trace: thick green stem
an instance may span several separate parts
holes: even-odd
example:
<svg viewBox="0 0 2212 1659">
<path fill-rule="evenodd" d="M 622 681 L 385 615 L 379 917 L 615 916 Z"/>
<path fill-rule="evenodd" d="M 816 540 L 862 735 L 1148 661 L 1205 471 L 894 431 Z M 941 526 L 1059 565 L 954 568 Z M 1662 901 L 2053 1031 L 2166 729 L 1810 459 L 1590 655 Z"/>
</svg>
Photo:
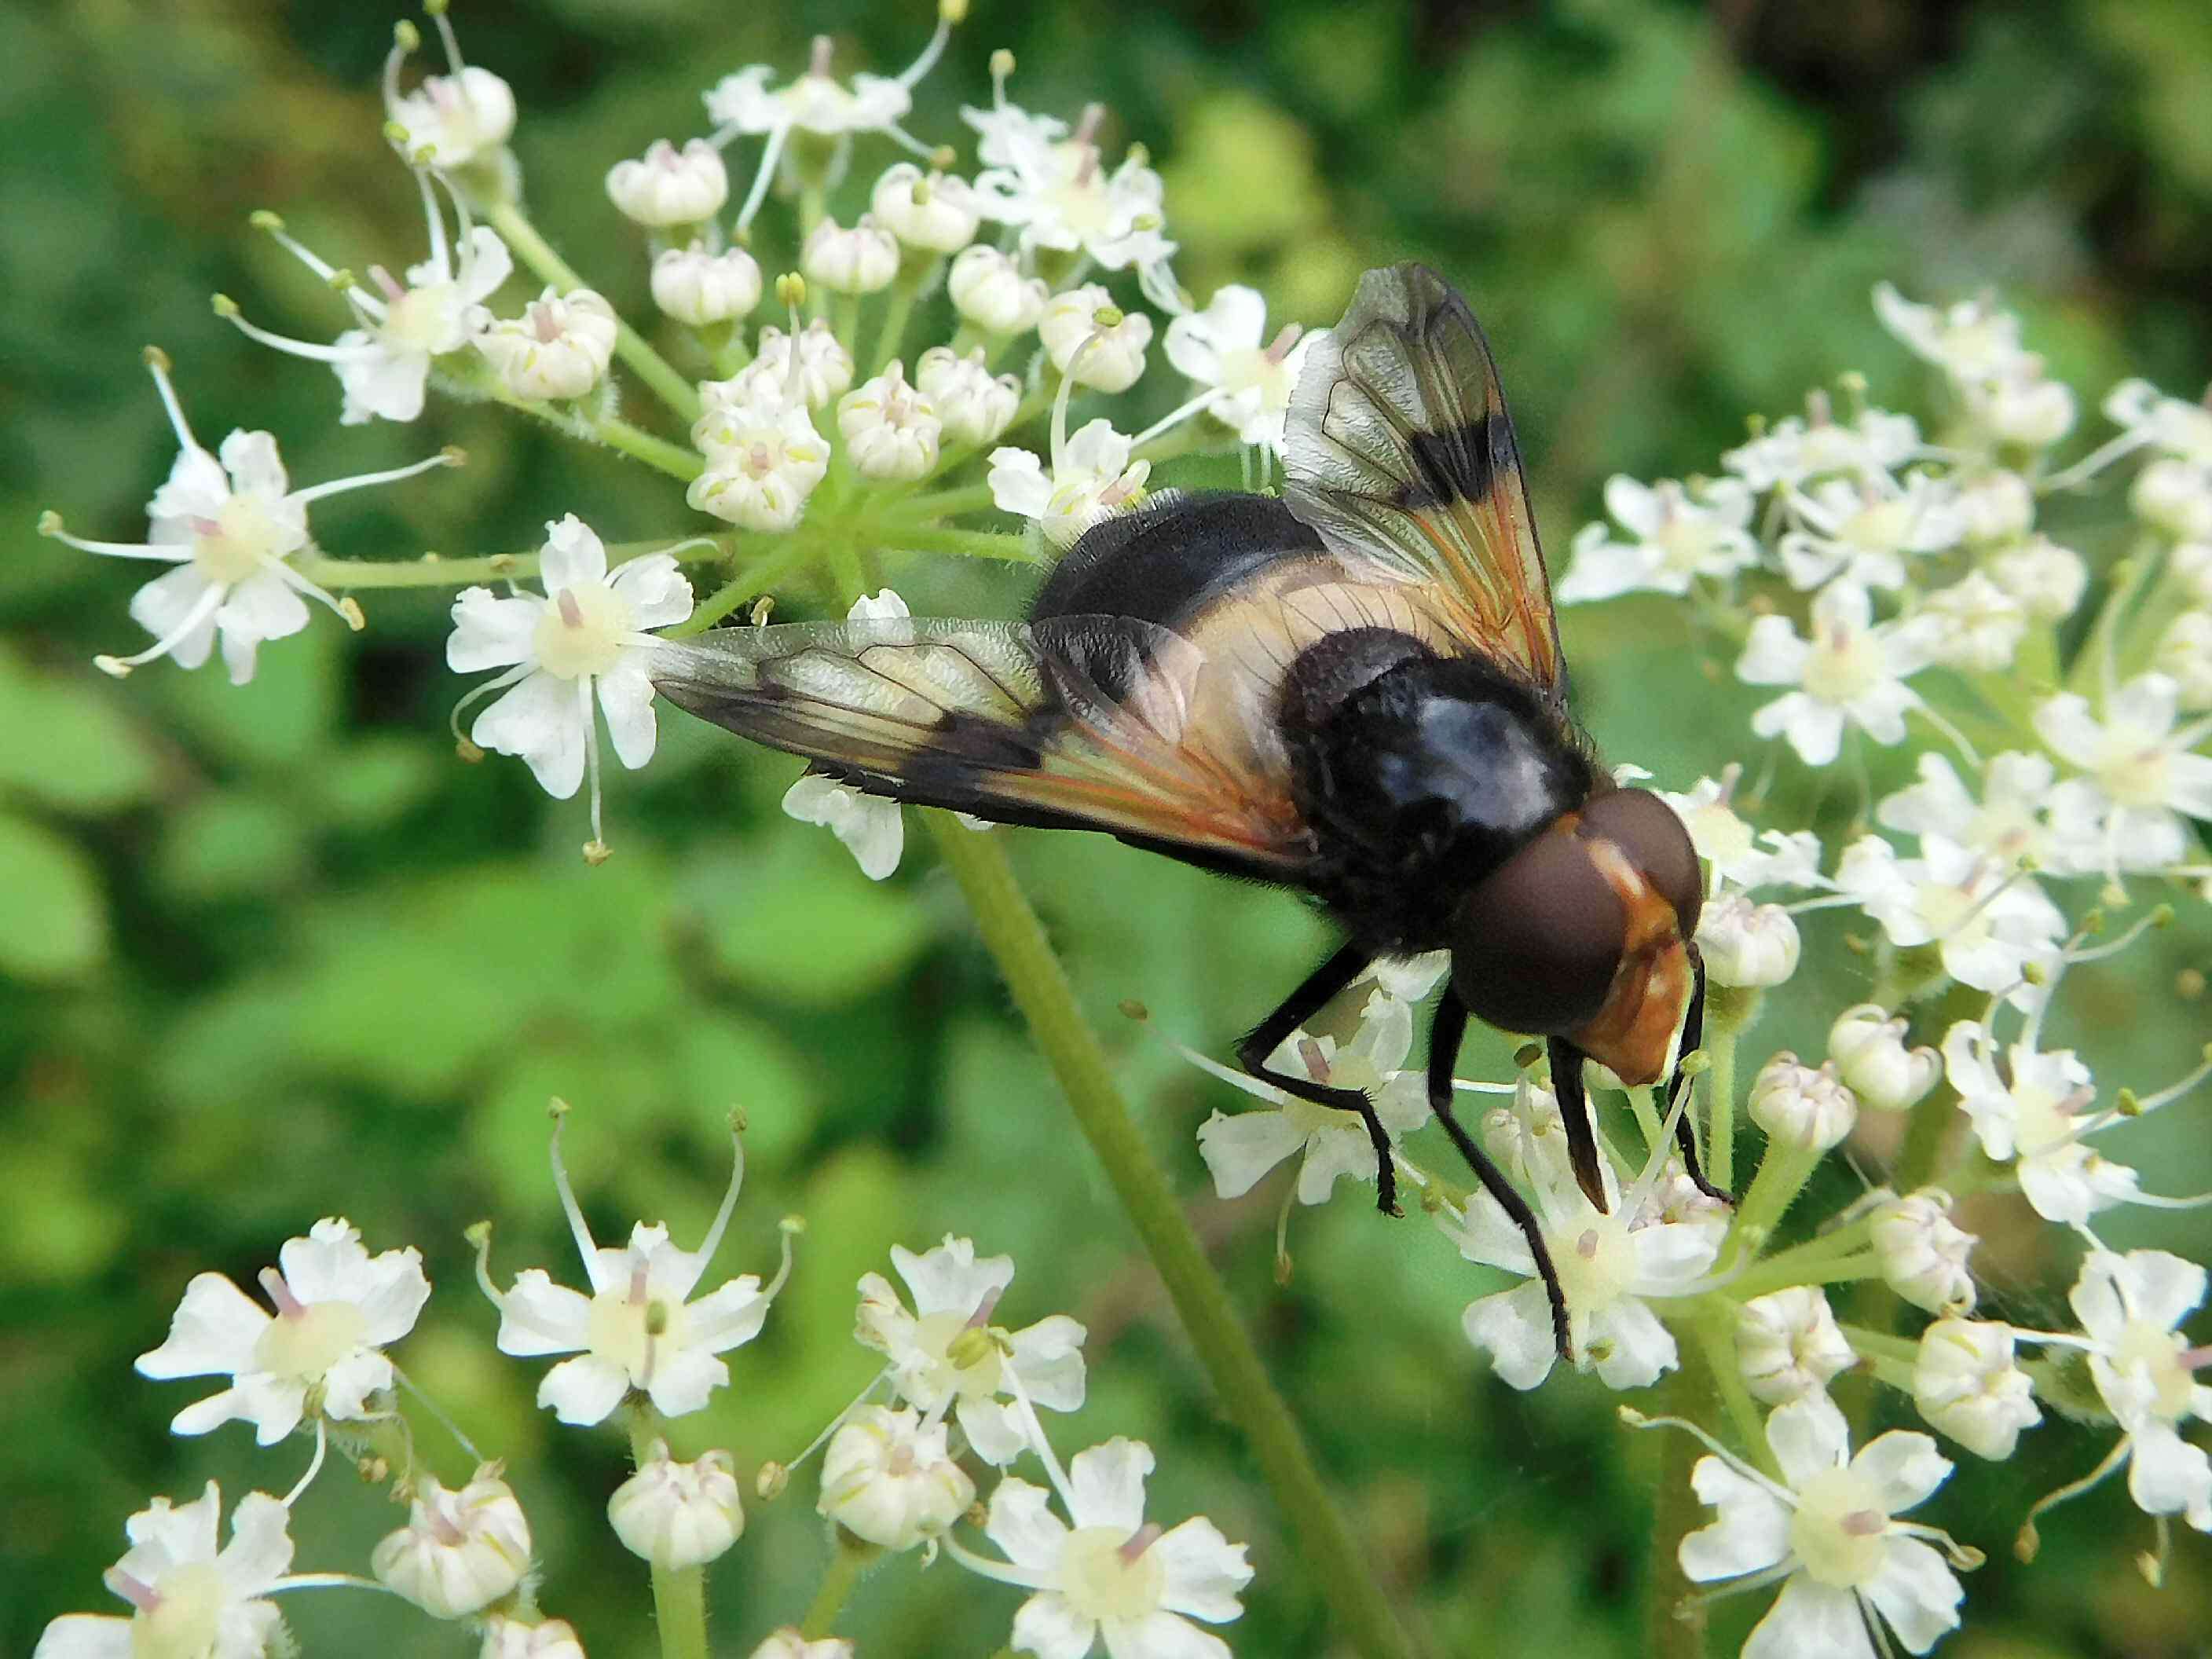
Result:
<svg viewBox="0 0 2212 1659">
<path fill-rule="evenodd" d="M 702 1566 L 669 1571 L 656 1565 L 651 1568 L 651 1579 L 662 1659 L 708 1659 L 708 1649 Z M 631 1442 L 634 1463 L 640 1468 L 652 1460 L 653 1448 L 661 1429 L 658 1412 L 641 1401 L 631 1415 Z"/>
<path fill-rule="evenodd" d="M 697 605 L 690 618 L 664 631 L 669 638 L 688 637 L 704 632 L 794 569 L 808 562 L 818 550 L 813 543 L 801 537 L 787 537 L 781 547 L 743 571 Z"/>
<path fill-rule="evenodd" d="M 1881 1277 L 1881 1270 L 1879 1260 L 1870 1253 L 1859 1255 L 1808 1261 L 1787 1261 L 1781 1258 L 1752 1267 L 1728 1285 L 1726 1293 L 1734 1299 L 1744 1300 L 1792 1286 L 1846 1283 Z"/>
<path fill-rule="evenodd" d="M 1740 1025 L 1733 1021 L 1715 1020 L 1710 1023 L 1701 1043 L 1711 1060 L 1707 1086 L 1708 1113 L 1706 1148 L 1712 1183 L 1722 1192 L 1733 1192 L 1735 1100 L 1736 1053 Z"/>
<path fill-rule="evenodd" d="M 801 1622 L 802 1634 L 811 1642 L 830 1637 L 848 1599 L 862 1577 L 884 1554 L 882 1548 L 860 1540 L 841 1527 L 836 1527 L 833 1553 L 817 1592 Z"/>
<path fill-rule="evenodd" d="M 1206 1259 L 1165 1175 L 1146 1146 L 1115 1082 L 1105 1053 L 1079 1012 L 1066 974 L 1012 871 L 999 836 L 971 834 L 945 813 L 926 813 L 940 853 L 968 897 L 987 946 L 1069 1102 L 1079 1127 L 1108 1174 L 1121 1206 L 1157 1269 L 1224 1411 L 1240 1425 L 1306 1559 L 1314 1587 L 1328 1602 L 1343 1643 L 1370 1659 L 1401 1659 L 1415 1651 L 1398 1615 L 1323 1483 L 1295 1421 L 1269 1379 L 1225 1288 Z"/>
<path fill-rule="evenodd" d="M 686 424 L 698 419 L 702 405 L 696 387 L 670 364 L 627 323 L 618 319 L 615 354 Z M 487 220 L 520 258 L 538 277 L 566 292 L 588 287 L 512 203 L 499 203 L 486 208 Z"/>
<path fill-rule="evenodd" d="M 450 588 L 495 581 L 530 579 L 538 574 L 540 552 L 536 550 L 450 560 L 433 554 L 406 561 L 372 561 L 335 558 L 318 552 L 302 554 L 289 561 L 292 569 L 322 586 L 343 592 L 427 587 Z M 610 569 L 635 558 L 669 550 L 680 562 L 704 562 L 729 557 L 738 532 L 729 532 L 685 545 L 673 537 L 607 546 Z"/>
<path fill-rule="evenodd" d="M 611 447 L 683 482 L 698 477 L 704 469 L 704 459 L 696 451 L 658 437 L 615 416 L 603 416 L 593 424 L 597 434 Z"/>
<path fill-rule="evenodd" d="M 1769 1139 L 1759 1165 L 1741 1205 L 1731 1233 L 1737 1259 L 1757 1255 L 1821 1160 L 1822 1152 L 1790 1146 Z"/>
</svg>

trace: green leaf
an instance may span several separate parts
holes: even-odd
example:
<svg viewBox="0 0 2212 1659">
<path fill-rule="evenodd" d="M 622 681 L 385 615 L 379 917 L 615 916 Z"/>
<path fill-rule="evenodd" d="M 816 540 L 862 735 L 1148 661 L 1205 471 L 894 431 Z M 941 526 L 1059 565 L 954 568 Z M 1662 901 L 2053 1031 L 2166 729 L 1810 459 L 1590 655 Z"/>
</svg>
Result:
<svg viewBox="0 0 2212 1659">
<path fill-rule="evenodd" d="M 13 653 L 0 647 L 0 793 L 15 789 L 62 811 L 88 813 L 107 812 L 145 799 L 153 791 L 157 769 L 154 751 L 138 725 L 114 702 L 112 687 L 88 663 L 70 668 L 34 669 Z"/>
<path fill-rule="evenodd" d="M 94 867 L 76 847 L 48 830 L 15 816 L 0 815 L 0 972 L 20 980 L 43 982 L 80 979 L 105 957 L 110 943 L 105 900 Z"/>
<path fill-rule="evenodd" d="M 766 996 L 802 1005 L 826 1006 L 844 1002 L 883 986 L 918 957 L 931 933 L 928 917 L 900 887 L 870 883 L 827 830 L 793 824 L 769 842 L 703 855 L 694 862 L 686 882 L 719 964 L 732 981 Z"/>
</svg>

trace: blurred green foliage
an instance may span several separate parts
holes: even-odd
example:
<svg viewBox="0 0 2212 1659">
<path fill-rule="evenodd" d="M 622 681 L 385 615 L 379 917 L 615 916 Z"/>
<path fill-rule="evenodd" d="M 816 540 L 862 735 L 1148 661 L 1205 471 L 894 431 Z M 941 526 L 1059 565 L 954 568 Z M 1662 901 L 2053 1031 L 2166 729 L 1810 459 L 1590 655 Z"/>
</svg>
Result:
<svg viewBox="0 0 2212 1659">
<path fill-rule="evenodd" d="M 489 1215 L 501 1276 L 569 1253 L 544 1168 L 545 1097 L 573 1100 L 568 1157 L 602 1237 L 664 1216 L 693 1238 L 724 1181 L 724 1113 L 751 1117 L 752 1182 L 726 1249 L 731 1265 L 767 1269 L 778 1217 L 803 1213 L 802 1260 L 733 1385 L 678 1437 L 790 1455 L 869 1374 L 849 1342 L 854 1279 L 948 1229 L 1022 1263 L 1007 1313 L 1071 1309 L 1091 1325 L 1092 1397 L 1074 1432 L 1152 1440 L 1158 1515 L 1205 1510 L 1261 1572 L 1234 1637 L 1251 1654 L 1328 1653 L 1311 1587 L 964 924 L 957 894 L 918 855 L 871 888 L 821 832 L 775 810 L 792 763 L 665 721 L 665 756 L 613 781 L 614 861 L 589 871 L 575 805 L 548 804 L 513 763 L 451 763 L 441 604 L 433 594 L 373 596 L 374 629 L 358 641 L 322 625 L 269 648 L 250 687 L 161 667 L 106 682 L 88 661 L 137 641 L 123 611 L 138 573 L 31 538 L 37 509 L 57 507 L 88 534 L 138 534 L 141 509 L 172 458 L 137 349 L 158 341 L 210 441 L 234 426 L 268 427 L 301 480 L 357 472 L 457 441 L 472 464 L 318 512 L 332 553 L 526 547 L 574 509 L 612 540 L 675 532 L 687 522 L 660 481 L 474 410 L 437 406 L 416 429 L 337 426 L 326 374 L 250 346 L 210 316 L 221 289 L 272 326 L 313 336 L 336 325 L 331 297 L 244 224 L 274 206 L 311 245 L 410 260 L 421 234 L 412 187 L 379 137 L 375 77 L 396 13 L 374 4 L 55 0 L 0 10 L 0 1649 L 26 1652 L 42 1622 L 100 1601 L 124 1517 L 153 1492 L 283 1488 L 297 1455 L 255 1455 L 244 1430 L 179 1443 L 164 1428 L 191 1385 L 135 1377 L 131 1357 L 158 1341 L 186 1278 L 210 1267 L 246 1281 L 284 1237 L 343 1212 L 374 1248 L 420 1245 L 441 1294 L 403 1357 L 421 1382 L 507 1460 L 538 1525 L 550 1609 L 605 1659 L 647 1651 L 644 1577 L 598 1522 L 619 1474 L 613 1435 L 559 1432 L 531 1401 L 537 1369 L 494 1354 L 493 1316 L 470 1285 L 462 1228 Z M 1612 473 L 1709 469 L 1747 415 L 1861 368 L 1901 400 L 1917 382 L 1867 303 L 1877 277 L 1948 296 L 1994 284 L 2091 399 L 2123 371 L 2186 392 L 2212 365 L 2212 12 L 2193 0 L 1043 6 L 984 1 L 921 93 L 912 125 L 964 142 L 956 113 L 1009 45 L 1029 107 L 1112 111 L 1109 141 L 1142 139 L 1168 181 L 1179 276 L 1200 297 L 1233 278 L 1293 318 L 1331 320 L 1360 268 L 1420 256 L 1474 297 L 1493 333 L 1530 452 L 1540 511 L 1559 549 Z M 1220 1095 L 1115 1013 L 1136 997 L 1164 1027 L 1218 1053 L 1323 948 L 1292 902 L 1190 873 L 1109 843 L 1015 834 L 1017 855 L 1163 1153 L 1389 1583 L 1449 1653 L 1631 1653 L 1640 1646 L 1650 1446 L 1626 1443 L 1595 1383 L 1518 1396 L 1491 1381 L 1458 1334 L 1460 1306 L 1480 1286 L 1419 1224 L 1385 1224 L 1353 1200 L 1299 1216 L 1286 1291 L 1269 1278 L 1273 1189 L 1222 1205 L 1206 1193 L 1190 1131 Z M 739 64 L 801 63 L 816 32 L 836 37 L 842 65 L 902 66 L 927 36 L 922 4 L 468 0 L 456 9 L 471 58 L 514 84 L 533 212 L 631 314 L 642 314 L 643 265 L 599 181 L 611 160 L 699 129 L 697 94 Z M 2100 1443 L 2063 1425 L 1956 1481 L 1929 1516 L 1990 1548 L 1949 1652 L 1984 1656 L 2203 1652 L 2212 1582 L 2188 1540 L 2163 1595 L 2137 1579 L 2148 1527 L 2116 1490 L 2047 1527 L 2043 1565 L 2018 1567 L 2004 1548 L 2028 1498 L 2094 1461 Z M 1745 753 L 1747 698 L 1707 683 L 1668 611 L 1626 604 L 1569 617 L 1584 717 L 1614 755 L 1677 782 Z M 2181 1069 L 2205 1017 L 2172 999 L 2181 969 L 2212 969 L 2203 929 L 2177 929 L 2126 972 L 2083 972 L 2057 1036 L 2154 1087 Z M 981 1655 L 1002 1641 L 1013 1600 L 951 1569 L 895 1565 L 860 1592 L 845 1626 L 866 1653 Z M 804 1477 L 713 1571 L 727 1650 L 803 1608 L 826 1552 Z M 301 1597 L 289 1607 L 309 1652 L 462 1652 L 375 1598 Z M 2021 1320 L 2057 1319 L 2050 1230 L 1984 1216 L 1999 1302 Z M 339 1473 L 302 1504 L 302 1564 L 356 1562 L 390 1522 Z M 1012 611 L 1018 578 L 979 569 L 889 573 L 926 608 Z M 1792 1006 L 1832 1011 L 1861 988 L 1839 925 L 1812 933 Z M 2142 1127 L 2165 1191 L 2212 1185 L 2200 1115 Z M 2187 1217 L 2120 1222 L 2114 1237 L 2203 1251 Z M 1818 1024 L 1778 1017 L 1760 1043 L 1818 1049 Z M 1504 1044 L 1470 1049 L 1469 1067 L 1500 1074 Z"/>
</svg>

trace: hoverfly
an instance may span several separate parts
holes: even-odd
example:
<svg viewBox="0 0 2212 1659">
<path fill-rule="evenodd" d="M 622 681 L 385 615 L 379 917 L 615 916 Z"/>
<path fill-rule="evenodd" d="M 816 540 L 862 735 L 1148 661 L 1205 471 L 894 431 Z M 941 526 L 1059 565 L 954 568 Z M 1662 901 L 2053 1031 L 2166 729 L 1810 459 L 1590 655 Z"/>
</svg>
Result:
<svg viewBox="0 0 2212 1659">
<path fill-rule="evenodd" d="M 1692 940 L 1703 896 L 1699 866 L 1684 825 L 1656 795 L 1615 785 L 1568 714 L 1561 649 L 1512 426 L 1486 340 L 1466 301 L 1431 270 L 1408 264 L 1366 274 L 1340 328 L 1310 350 L 1288 415 L 1284 495 L 1165 493 L 1089 529 L 1049 574 L 1024 623 L 915 618 L 726 629 L 670 650 L 654 681 L 678 705 L 871 793 L 1014 824 L 1096 830 L 1206 869 L 1304 890 L 1350 937 L 1239 1045 L 1243 1068 L 1290 1095 L 1361 1116 L 1376 1152 L 1379 1207 L 1398 1213 L 1389 1139 L 1366 1096 L 1270 1068 L 1275 1047 L 1378 958 L 1449 950 L 1451 974 L 1432 1024 L 1426 1079 L 1435 1113 L 1483 1186 L 1523 1232 L 1549 1293 L 1559 1353 L 1571 1357 L 1565 1298 L 1534 1215 L 1452 1114 L 1453 1072 L 1468 1016 L 1546 1039 L 1575 1177 L 1595 1206 L 1607 1207 L 1582 1076 L 1586 1056 L 1635 1085 L 1660 1079 L 1680 1024 L 1684 1053 L 1699 1042 L 1705 976 Z M 1688 1173 L 1705 1188 L 1687 1116 L 1677 1127 Z"/>
</svg>

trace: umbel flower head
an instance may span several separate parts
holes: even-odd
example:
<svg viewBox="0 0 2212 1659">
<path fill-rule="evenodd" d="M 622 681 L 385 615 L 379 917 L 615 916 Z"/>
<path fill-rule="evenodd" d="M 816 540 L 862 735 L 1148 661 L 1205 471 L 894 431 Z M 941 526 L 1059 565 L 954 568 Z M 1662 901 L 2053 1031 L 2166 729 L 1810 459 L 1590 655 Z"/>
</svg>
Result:
<svg viewBox="0 0 2212 1659">
<path fill-rule="evenodd" d="M 480 1285 L 501 1314 L 496 1346 L 505 1353 L 523 1357 L 574 1354 L 546 1373 L 536 1397 L 564 1423 L 591 1425 L 605 1419 L 633 1389 L 643 1394 L 663 1415 L 672 1417 L 699 1410 L 728 1378 L 728 1366 L 717 1356 L 756 1337 L 790 1266 L 787 1232 L 783 1269 L 765 1289 L 757 1275 L 744 1274 L 693 1300 L 734 1210 L 744 1173 L 743 1147 L 733 1130 L 734 1169 L 723 1201 L 699 1249 L 687 1252 L 673 1245 L 665 1225 L 638 1223 L 626 1248 L 605 1249 L 595 1244 L 571 1188 L 559 1151 L 560 1123 L 568 1108 L 556 1102 L 551 1159 L 556 1188 L 591 1285 L 590 1295 L 556 1285 L 543 1269 L 525 1269 L 504 1292 L 493 1285 L 489 1271 L 489 1228 L 480 1231 L 477 1269 Z"/>
<path fill-rule="evenodd" d="M 136 1361 L 139 1373 L 160 1380 L 221 1373 L 231 1376 L 232 1386 L 181 1410 L 172 1422 L 177 1434 L 198 1435 L 234 1419 L 253 1423 L 259 1444 L 280 1441 L 312 1413 L 338 1420 L 362 1419 L 372 1398 L 393 1388 L 395 1370 L 381 1350 L 410 1331 L 430 1291 L 413 1246 L 368 1255 L 358 1231 L 343 1218 L 326 1218 L 280 1248 L 278 1267 L 264 1268 L 257 1279 L 276 1310 L 267 1313 L 222 1274 L 204 1272 L 190 1281 L 166 1341 Z"/>
<path fill-rule="evenodd" d="M 148 504 L 149 538 L 143 544 L 90 540 L 66 532 L 56 514 L 41 518 L 41 532 L 82 550 L 110 556 L 168 563 L 178 567 L 141 587 L 130 603 L 131 616 L 156 637 L 154 644 L 131 656 L 98 656 L 96 665 L 118 678 L 165 656 L 190 670 L 205 663 L 219 639 L 232 684 L 245 684 L 253 676 L 259 643 L 301 632 L 310 620 L 303 595 L 327 606 L 356 629 L 362 625 L 358 605 L 337 599 L 292 567 L 292 557 L 313 547 L 306 518 L 308 505 L 328 495 L 410 477 L 437 466 L 459 464 L 459 451 L 448 451 L 412 465 L 291 489 L 273 437 L 268 432 L 234 430 L 212 455 L 196 440 L 176 397 L 166 355 L 149 348 L 145 357 L 180 449 L 168 477 Z"/>
<path fill-rule="evenodd" d="M 894 1245 L 891 1258 L 914 1300 L 910 1312 L 888 1279 L 872 1272 L 860 1278 L 858 1340 L 886 1355 L 892 1385 L 899 1396 L 934 1419 L 950 1410 L 975 1454 L 1001 1467 L 1012 1462 L 1030 1442 L 1023 1414 L 1012 1395 L 1061 1412 L 1079 1409 L 1085 1395 L 1084 1327 L 1068 1316 L 1055 1315 L 1011 1333 L 990 1321 L 1015 1272 L 1009 1256 L 976 1257 L 973 1241 L 948 1235 L 941 1244 L 920 1255 Z"/>
<path fill-rule="evenodd" d="M 40 1638 L 33 1659 L 259 1659 L 286 1638 L 279 1610 L 268 1595 L 288 1586 L 285 1576 L 293 1555 L 286 1505 L 264 1492 L 251 1492 L 239 1503 L 233 1516 L 231 1541 L 219 1549 L 220 1490 L 210 1480 L 200 1498 L 179 1508 L 160 1497 L 125 1524 L 131 1547 L 103 1577 L 108 1589 L 134 1609 L 129 1616 L 71 1614 L 52 1620 Z"/>
</svg>

